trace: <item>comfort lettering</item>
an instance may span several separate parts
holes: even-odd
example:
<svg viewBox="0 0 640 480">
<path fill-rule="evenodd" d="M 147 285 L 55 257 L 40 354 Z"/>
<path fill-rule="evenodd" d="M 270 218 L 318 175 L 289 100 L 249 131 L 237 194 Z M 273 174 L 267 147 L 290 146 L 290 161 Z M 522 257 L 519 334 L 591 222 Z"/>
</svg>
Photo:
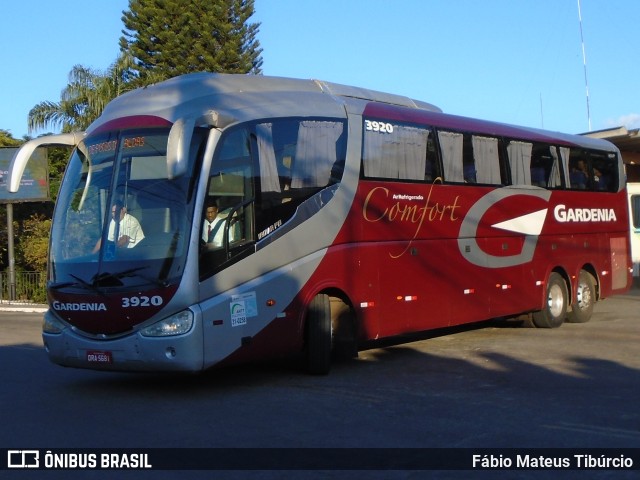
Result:
<svg viewBox="0 0 640 480">
<path fill-rule="evenodd" d="M 415 228 L 413 235 L 404 251 L 397 255 L 389 254 L 393 258 L 397 258 L 403 255 L 410 247 L 419 234 L 425 222 L 432 222 L 455 221 L 459 219 L 459 196 L 456 196 L 452 202 L 448 203 L 434 202 L 432 198 L 433 185 L 432 184 L 426 199 L 421 195 L 417 196 L 399 195 L 391 195 L 389 189 L 385 187 L 375 187 L 366 196 L 363 207 L 363 218 L 370 223 L 385 221 L 390 223 L 403 222 L 414 224 Z M 381 210 L 378 206 L 382 203 L 387 203 L 389 199 L 395 200 L 391 205 Z"/>
</svg>

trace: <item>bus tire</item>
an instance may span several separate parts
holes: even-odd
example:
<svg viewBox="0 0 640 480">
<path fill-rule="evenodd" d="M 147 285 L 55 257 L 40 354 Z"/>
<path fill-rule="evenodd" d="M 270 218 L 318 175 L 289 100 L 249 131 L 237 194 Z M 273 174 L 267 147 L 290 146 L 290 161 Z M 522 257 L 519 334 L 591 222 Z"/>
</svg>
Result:
<svg viewBox="0 0 640 480">
<path fill-rule="evenodd" d="M 566 316 L 569 298 L 567 286 L 562 276 L 556 272 L 552 272 L 548 279 L 546 287 L 546 301 L 542 310 L 533 313 L 532 319 L 535 326 L 539 328 L 556 328 L 561 326 Z"/>
<path fill-rule="evenodd" d="M 595 303 L 597 299 L 595 285 L 595 278 L 591 274 L 584 270 L 581 270 L 579 274 L 576 297 L 575 301 L 572 306 L 572 310 L 568 313 L 567 320 L 572 323 L 585 323 L 589 321 L 592 315 Z"/>
<path fill-rule="evenodd" d="M 358 357 L 358 346 L 354 312 L 350 305 L 341 298 L 337 297 L 330 297 L 331 303 L 332 331 L 332 359 L 338 361 L 347 361 Z"/>
<path fill-rule="evenodd" d="M 311 302 L 308 308 L 307 316 L 306 329 L 307 336 L 306 340 L 307 352 L 307 368 L 309 373 L 320 375 L 325 375 L 329 373 L 331 362 L 332 338 L 331 309 L 329 296 L 324 294 L 318 294 Z"/>
</svg>

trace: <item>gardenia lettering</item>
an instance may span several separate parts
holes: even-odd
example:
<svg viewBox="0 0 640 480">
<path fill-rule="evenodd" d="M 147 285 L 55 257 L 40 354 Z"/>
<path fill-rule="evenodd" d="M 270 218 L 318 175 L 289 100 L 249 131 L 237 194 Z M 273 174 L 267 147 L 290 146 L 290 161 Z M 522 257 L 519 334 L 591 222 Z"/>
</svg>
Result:
<svg viewBox="0 0 640 480">
<path fill-rule="evenodd" d="M 613 209 L 595 208 L 568 208 L 563 204 L 559 204 L 554 209 L 554 213 L 555 219 L 559 222 L 614 222 L 617 220 L 615 212 Z"/>
<path fill-rule="evenodd" d="M 105 303 L 65 303 L 58 301 L 54 301 L 52 304 L 53 309 L 59 311 L 106 311 L 107 309 Z"/>
</svg>

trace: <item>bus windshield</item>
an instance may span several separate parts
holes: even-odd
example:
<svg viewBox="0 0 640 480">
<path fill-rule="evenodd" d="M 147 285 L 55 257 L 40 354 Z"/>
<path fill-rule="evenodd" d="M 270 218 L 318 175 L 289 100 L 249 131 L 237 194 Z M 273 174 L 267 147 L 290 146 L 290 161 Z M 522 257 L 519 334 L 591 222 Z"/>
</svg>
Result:
<svg viewBox="0 0 640 480">
<path fill-rule="evenodd" d="M 59 195 L 56 211 L 54 215 L 50 256 L 50 284 L 52 288 L 75 287 L 100 291 L 105 288 L 116 289 L 123 287 L 168 285 L 182 273 L 191 224 L 192 208 L 189 187 L 192 183 L 189 173 L 173 180 L 168 178 L 166 156 L 168 129 L 149 129 L 102 133 L 91 136 L 78 145 L 71 157 Z M 204 144 L 204 132 L 196 132 L 192 141 L 195 145 L 191 152 L 199 152 L 198 143 Z M 196 154 L 192 153 L 189 162 L 194 163 Z M 189 172 L 196 171 L 191 164 Z"/>
</svg>

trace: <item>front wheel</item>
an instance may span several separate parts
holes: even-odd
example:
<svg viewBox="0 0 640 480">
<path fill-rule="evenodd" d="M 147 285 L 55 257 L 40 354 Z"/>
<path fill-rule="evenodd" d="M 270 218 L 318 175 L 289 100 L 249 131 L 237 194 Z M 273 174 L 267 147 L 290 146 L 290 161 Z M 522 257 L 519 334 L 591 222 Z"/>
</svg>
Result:
<svg viewBox="0 0 640 480">
<path fill-rule="evenodd" d="M 327 374 L 330 369 L 332 345 L 332 335 L 331 308 L 329 296 L 324 294 L 318 294 L 311 302 L 308 309 L 306 325 L 306 333 L 307 367 L 309 373 L 321 375 Z"/>
<path fill-rule="evenodd" d="M 547 300 L 542 310 L 533 313 L 533 322 L 536 327 L 541 328 L 556 328 L 562 325 L 566 316 L 569 298 L 567 286 L 562 276 L 555 272 L 552 272 L 548 280 L 546 289 L 547 295 Z"/>
<path fill-rule="evenodd" d="M 596 299 L 595 279 L 591 274 L 581 269 L 579 275 L 577 289 L 576 299 L 568 316 L 568 321 L 574 323 L 585 323 L 589 321 L 592 315 Z"/>
</svg>

